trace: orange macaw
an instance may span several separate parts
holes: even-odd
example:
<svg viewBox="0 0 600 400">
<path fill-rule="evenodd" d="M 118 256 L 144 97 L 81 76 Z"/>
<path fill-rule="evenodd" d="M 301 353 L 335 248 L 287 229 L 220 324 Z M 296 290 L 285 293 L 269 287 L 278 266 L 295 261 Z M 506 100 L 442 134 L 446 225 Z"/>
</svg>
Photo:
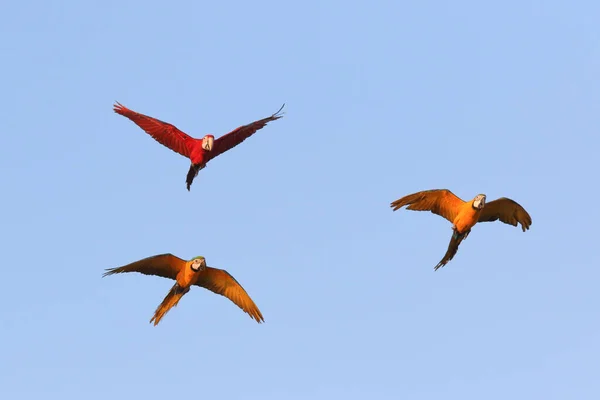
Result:
<svg viewBox="0 0 600 400">
<path fill-rule="evenodd" d="M 146 258 L 121 267 L 107 269 L 103 276 L 129 272 L 137 272 L 148 275 L 154 275 L 176 280 L 176 282 L 156 311 L 150 322 L 156 326 L 167 312 L 178 304 L 179 300 L 189 291 L 192 285 L 203 287 L 213 292 L 227 297 L 251 317 L 259 323 L 264 322 L 261 312 L 244 289 L 227 271 L 206 266 L 206 258 L 199 256 L 187 261 L 179 258 L 171 254 L 167 253 Z"/>
<path fill-rule="evenodd" d="M 531 217 L 523 207 L 514 201 L 505 197 L 486 203 L 486 194 L 478 194 L 473 200 L 465 202 L 447 189 L 438 189 L 423 191 L 408 195 L 391 203 L 394 212 L 407 204 L 407 210 L 424 211 L 430 211 L 447 219 L 453 224 L 453 234 L 446 253 L 443 258 L 435 267 L 436 271 L 448 263 L 455 255 L 461 242 L 467 237 L 474 225 L 480 222 L 489 222 L 498 220 L 516 227 L 520 222 L 523 232 L 527 231 L 532 223 Z"/>
</svg>

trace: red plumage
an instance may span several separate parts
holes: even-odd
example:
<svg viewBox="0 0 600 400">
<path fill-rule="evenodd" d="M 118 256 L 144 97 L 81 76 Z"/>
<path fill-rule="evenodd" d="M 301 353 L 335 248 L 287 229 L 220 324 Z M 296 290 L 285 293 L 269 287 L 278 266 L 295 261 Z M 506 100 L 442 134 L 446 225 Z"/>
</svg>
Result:
<svg viewBox="0 0 600 400">
<path fill-rule="evenodd" d="M 236 146 L 265 126 L 268 122 L 276 120 L 282 117 L 281 111 L 285 104 L 277 112 L 270 116 L 239 127 L 215 140 L 213 135 L 206 135 L 200 139 L 191 137 L 173 125 L 162 121 L 136 112 L 129 109 L 117 102 L 114 106 L 115 112 L 128 118 L 136 124 L 157 141 L 172 150 L 190 159 L 191 165 L 186 180 L 188 192 L 193 180 L 200 170 L 205 167 L 208 161 L 229 150 Z"/>
</svg>

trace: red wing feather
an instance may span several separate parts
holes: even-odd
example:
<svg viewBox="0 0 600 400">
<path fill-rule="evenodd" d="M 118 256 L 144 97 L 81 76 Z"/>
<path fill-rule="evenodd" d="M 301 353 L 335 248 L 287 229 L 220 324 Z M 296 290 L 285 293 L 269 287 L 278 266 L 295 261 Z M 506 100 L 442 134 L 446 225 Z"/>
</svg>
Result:
<svg viewBox="0 0 600 400">
<path fill-rule="evenodd" d="M 136 124 L 157 141 L 172 150 L 186 157 L 190 158 L 190 151 L 187 144 L 196 140 L 180 130 L 173 125 L 162 121 L 136 112 L 129 109 L 117 102 L 114 106 L 115 112 L 128 118 Z"/>
<path fill-rule="evenodd" d="M 207 161 L 214 158 L 236 146 L 264 127 L 265 127 L 268 122 L 276 120 L 282 117 L 281 111 L 285 105 L 285 103 L 278 111 L 269 117 L 268 117 L 237 128 L 229 133 L 220 137 L 214 141 L 214 148 L 208 155 L 209 157 Z"/>
</svg>

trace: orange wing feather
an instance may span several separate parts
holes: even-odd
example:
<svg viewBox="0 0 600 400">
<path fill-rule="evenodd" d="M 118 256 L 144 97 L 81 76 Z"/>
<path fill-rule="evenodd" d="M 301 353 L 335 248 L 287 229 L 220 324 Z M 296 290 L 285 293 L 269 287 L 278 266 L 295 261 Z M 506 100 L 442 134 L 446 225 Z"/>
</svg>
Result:
<svg viewBox="0 0 600 400">
<path fill-rule="evenodd" d="M 241 285 L 227 271 L 210 267 L 206 267 L 198 278 L 196 285 L 203 287 L 215 293 L 226 297 L 229 299 L 259 323 L 264 322 L 264 319 L 260 311 L 253 301 Z"/>
<path fill-rule="evenodd" d="M 156 326 L 168 312 L 171 308 L 176 307 L 178 303 L 181 299 L 189 290 L 189 288 L 185 289 L 180 288 L 176 283 L 171 289 L 162 302 L 157 308 L 153 316 L 150 321 L 150 323 L 154 323 L 154 326 Z"/>
<path fill-rule="evenodd" d="M 516 226 L 520 223 L 523 231 L 524 232 L 529 229 L 532 222 L 531 216 L 527 212 L 520 204 L 508 198 L 503 198 L 505 197 L 486 203 L 479 217 L 478 222 L 489 222 L 499 220 L 509 225 Z"/>
<path fill-rule="evenodd" d="M 167 253 L 146 258 L 121 267 L 107 269 L 102 277 L 119 273 L 137 272 L 147 275 L 153 275 L 172 279 L 176 279 L 177 275 L 181 268 L 185 267 L 186 261 L 179 258 L 171 254 Z"/>
<path fill-rule="evenodd" d="M 269 117 L 268 117 L 237 128 L 229 133 L 220 137 L 214 141 L 214 148 L 208 155 L 210 160 L 238 145 L 262 128 L 265 127 L 268 122 L 276 120 L 284 116 L 280 113 L 285 104 L 278 111 Z"/>
<path fill-rule="evenodd" d="M 404 206 L 409 210 L 420 211 L 430 211 L 445 218 L 453 223 L 455 218 L 459 212 L 461 207 L 465 202 L 450 191 L 446 189 L 431 190 L 423 191 L 408 195 L 391 203 L 394 212 Z"/>
<path fill-rule="evenodd" d="M 173 125 L 162 121 L 136 112 L 129 109 L 117 102 L 114 106 L 115 112 L 128 118 L 136 124 L 157 141 L 172 150 L 186 157 L 190 158 L 190 151 L 187 144 L 196 140 L 180 130 Z"/>
</svg>

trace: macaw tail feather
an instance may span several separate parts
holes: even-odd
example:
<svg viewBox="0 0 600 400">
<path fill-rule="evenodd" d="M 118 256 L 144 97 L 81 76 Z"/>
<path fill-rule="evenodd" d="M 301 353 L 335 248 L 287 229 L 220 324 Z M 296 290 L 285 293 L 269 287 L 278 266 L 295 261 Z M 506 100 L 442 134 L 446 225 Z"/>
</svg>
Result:
<svg viewBox="0 0 600 400">
<path fill-rule="evenodd" d="M 156 326 L 168 311 L 172 308 L 176 306 L 180 300 L 189 290 L 189 288 L 183 289 L 176 283 L 171 289 L 162 302 L 157 308 L 154 315 L 150 321 L 150 324 L 154 322 L 154 326 Z"/>
<path fill-rule="evenodd" d="M 204 167 L 202 164 L 191 164 L 186 178 L 187 190 L 190 191 L 190 188 L 192 183 L 194 179 L 198 174 L 200 170 Z"/>
<path fill-rule="evenodd" d="M 460 234 L 455 228 L 449 244 L 447 251 L 442 259 L 434 268 L 435 271 L 444 266 L 454 257 L 458 250 L 460 244 L 469 234 L 470 230 Z"/>
</svg>

